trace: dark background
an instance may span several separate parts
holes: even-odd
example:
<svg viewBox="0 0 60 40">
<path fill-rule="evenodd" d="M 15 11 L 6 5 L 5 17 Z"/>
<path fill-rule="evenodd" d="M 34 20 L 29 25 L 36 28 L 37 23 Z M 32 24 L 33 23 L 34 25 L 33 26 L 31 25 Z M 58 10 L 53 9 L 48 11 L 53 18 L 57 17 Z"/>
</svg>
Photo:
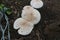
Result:
<svg viewBox="0 0 60 40">
<path fill-rule="evenodd" d="M 2 3 L 7 7 L 11 8 L 12 12 L 12 14 L 7 17 L 9 17 L 10 27 L 11 40 L 60 40 L 60 0 L 41 0 L 44 2 L 44 6 L 41 8 L 36 10 L 39 10 L 41 14 L 42 17 L 40 22 L 37 24 L 35 26 L 31 33 L 32 34 L 30 34 L 26 36 L 19 35 L 17 32 L 17 30 L 13 29 L 13 24 L 16 19 L 20 17 L 21 17 L 21 12 L 24 6 L 29 5 L 31 0 L 0 0 L 0 3 Z M 6 40 L 7 40 L 7 35 L 6 37 L 7 33 L 6 31 L 5 36 Z M 1 35 L 2 35 L 0 31 L 0 37 L 1 39 Z"/>
</svg>

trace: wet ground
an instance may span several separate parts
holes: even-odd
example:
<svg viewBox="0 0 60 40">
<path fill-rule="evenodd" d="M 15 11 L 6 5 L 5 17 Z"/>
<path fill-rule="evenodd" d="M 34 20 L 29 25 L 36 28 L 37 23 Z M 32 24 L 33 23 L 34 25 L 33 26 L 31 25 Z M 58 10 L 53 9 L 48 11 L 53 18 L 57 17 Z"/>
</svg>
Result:
<svg viewBox="0 0 60 40">
<path fill-rule="evenodd" d="M 12 14 L 8 16 L 9 18 L 10 26 L 11 40 L 60 40 L 60 0 L 41 0 L 44 2 L 44 6 L 41 8 L 36 10 L 39 10 L 41 14 L 42 17 L 40 22 L 37 24 L 35 26 L 32 32 L 30 32 L 32 33 L 26 36 L 19 35 L 17 32 L 18 31 L 13 29 L 13 24 L 15 20 L 16 19 L 20 17 L 21 17 L 21 12 L 23 8 L 25 5 L 29 5 L 30 0 L 0 0 L 0 3 L 2 3 L 7 7 L 11 8 L 12 12 Z M 5 37 L 7 35 L 6 33 Z M 1 33 L 0 36 L 1 38 Z"/>
</svg>

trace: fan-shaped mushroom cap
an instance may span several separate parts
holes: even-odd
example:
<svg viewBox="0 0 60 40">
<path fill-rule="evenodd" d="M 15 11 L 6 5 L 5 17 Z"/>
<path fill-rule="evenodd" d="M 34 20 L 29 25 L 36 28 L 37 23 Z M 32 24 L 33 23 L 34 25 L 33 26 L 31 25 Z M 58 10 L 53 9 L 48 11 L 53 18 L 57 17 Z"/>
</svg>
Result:
<svg viewBox="0 0 60 40">
<path fill-rule="evenodd" d="M 22 35 L 28 35 L 30 32 L 31 34 L 31 32 L 34 27 L 35 26 L 31 23 L 22 18 L 18 18 L 14 23 L 14 29 L 18 29 L 18 33 Z"/>
<path fill-rule="evenodd" d="M 25 26 L 19 29 L 18 32 L 18 33 L 22 35 L 26 35 L 30 34 L 32 30 L 34 27 L 35 26 L 31 23 L 29 23 L 25 28 Z"/>
<path fill-rule="evenodd" d="M 35 8 L 41 8 L 43 6 L 43 2 L 40 0 L 31 0 L 30 5 Z"/>
<path fill-rule="evenodd" d="M 17 18 L 14 23 L 13 26 L 14 29 L 19 29 L 20 28 L 19 23 L 19 21 L 23 18 Z"/>
<path fill-rule="evenodd" d="M 37 24 L 40 20 L 41 19 L 41 15 L 40 15 L 39 11 L 30 6 L 26 6 L 23 8 L 26 8 L 22 10 L 22 15 L 21 15 L 23 19 L 25 19 L 33 24 Z M 28 7 L 29 7 L 29 8 L 28 9 Z"/>
</svg>

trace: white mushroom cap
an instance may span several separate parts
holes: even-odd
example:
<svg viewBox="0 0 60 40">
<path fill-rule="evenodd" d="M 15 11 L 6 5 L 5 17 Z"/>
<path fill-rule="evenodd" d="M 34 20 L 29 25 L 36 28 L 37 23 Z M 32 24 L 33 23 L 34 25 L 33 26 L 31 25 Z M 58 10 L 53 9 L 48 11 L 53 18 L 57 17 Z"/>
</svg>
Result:
<svg viewBox="0 0 60 40">
<path fill-rule="evenodd" d="M 14 30 L 15 29 L 19 29 L 20 28 L 19 23 L 19 21 L 23 18 L 20 18 L 16 19 L 13 25 Z"/>
<path fill-rule="evenodd" d="M 19 29 L 18 32 L 18 33 L 22 35 L 26 35 L 30 34 L 32 30 L 34 27 L 34 26 L 31 22 L 30 24 L 25 27 L 24 25 L 24 27 Z"/>
<path fill-rule="evenodd" d="M 18 33 L 22 35 L 27 35 L 31 33 L 31 32 L 34 27 L 35 26 L 31 23 L 22 18 L 18 18 L 14 23 L 14 29 L 18 29 Z"/>
<path fill-rule="evenodd" d="M 41 19 L 41 15 L 40 15 L 39 11 L 30 6 L 25 6 L 22 11 L 22 15 L 21 15 L 23 19 L 25 19 L 33 24 L 37 24 L 40 20 Z M 28 9 L 28 7 L 29 7 L 29 8 Z M 25 8 L 25 9 L 24 10 L 24 8 Z"/>
<path fill-rule="evenodd" d="M 35 9 L 30 6 L 24 6 L 22 12 L 24 10 L 28 13 L 34 12 L 33 11 L 33 9 Z"/>
<path fill-rule="evenodd" d="M 43 6 L 43 2 L 40 0 L 31 0 L 30 5 L 34 8 L 41 8 Z"/>
</svg>

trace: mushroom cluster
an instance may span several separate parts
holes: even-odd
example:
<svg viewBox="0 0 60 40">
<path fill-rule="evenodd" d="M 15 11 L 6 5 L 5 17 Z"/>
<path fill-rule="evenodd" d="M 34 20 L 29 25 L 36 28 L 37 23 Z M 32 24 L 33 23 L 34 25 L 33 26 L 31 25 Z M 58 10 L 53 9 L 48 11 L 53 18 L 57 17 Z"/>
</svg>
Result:
<svg viewBox="0 0 60 40">
<path fill-rule="evenodd" d="M 30 4 L 32 5 L 30 6 L 24 6 L 22 11 L 21 18 L 16 19 L 16 22 L 15 20 L 13 27 L 14 25 L 14 29 L 18 29 L 18 33 L 22 35 L 26 35 L 30 34 L 33 29 L 35 24 L 36 24 L 40 21 L 41 17 L 41 15 L 39 11 L 33 8 L 41 8 L 43 6 L 43 2 L 40 0 L 31 0 Z"/>
<path fill-rule="evenodd" d="M 25 6 L 22 11 L 21 18 L 16 19 L 16 21 L 14 23 L 14 29 L 18 29 L 18 33 L 22 35 L 26 35 L 30 34 L 33 28 L 34 28 L 34 24 L 36 24 L 40 21 L 41 17 L 40 12 L 32 7 L 30 6 Z"/>
</svg>

